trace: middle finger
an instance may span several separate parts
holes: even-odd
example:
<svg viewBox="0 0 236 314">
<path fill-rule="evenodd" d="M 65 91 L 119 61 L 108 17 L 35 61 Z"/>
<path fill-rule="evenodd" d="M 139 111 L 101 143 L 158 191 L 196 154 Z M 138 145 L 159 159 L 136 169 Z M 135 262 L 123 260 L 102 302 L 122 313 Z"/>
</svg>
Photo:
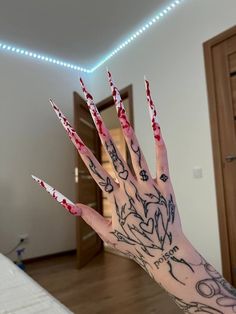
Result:
<svg viewBox="0 0 236 314">
<path fill-rule="evenodd" d="M 134 182 L 134 179 L 131 173 L 129 168 L 118 150 L 110 134 L 108 129 L 107 129 L 97 108 L 95 104 L 94 103 L 92 95 L 88 92 L 86 88 L 82 79 L 80 77 L 80 81 L 84 95 L 87 101 L 88 107 L 98 132 L 100 138 L 102 143 L 105 147 L 109 155 L 112 162 L 112 164 L 119 181 L 120 182 L 128 180 L 128 179 Z"/>
</svg>

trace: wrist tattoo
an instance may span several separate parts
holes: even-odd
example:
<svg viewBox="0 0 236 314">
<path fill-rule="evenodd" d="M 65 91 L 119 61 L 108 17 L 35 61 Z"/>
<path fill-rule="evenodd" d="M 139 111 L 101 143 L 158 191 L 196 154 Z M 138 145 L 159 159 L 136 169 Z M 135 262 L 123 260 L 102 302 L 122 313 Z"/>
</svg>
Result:
<svg viewBox="0 0 236 314">
<path fill-rule="evenodd" d="M 206 278 L 201 280 L 196 283 L 196 289 L 197 291 L 202 297 L 210 299 L 211 298 L 215 298 L 216 300 L 217 305 L 225 309 L 227 308 L 231 309 L 235 314 L 236 312 L 236 289 L 229 284 L 211 265 L 204 260 L 201 264 L 204 268 L 209 277 Z"/>
</svg>

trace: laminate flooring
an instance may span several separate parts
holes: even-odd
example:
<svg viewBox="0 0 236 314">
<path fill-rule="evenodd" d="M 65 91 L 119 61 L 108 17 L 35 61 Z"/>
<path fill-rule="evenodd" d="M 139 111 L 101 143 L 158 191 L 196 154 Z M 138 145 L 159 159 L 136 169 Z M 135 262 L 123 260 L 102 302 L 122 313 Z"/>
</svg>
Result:
<svg viewBox="0 0 236 314">
<path fill-rule="evenodd" d="M 50 293 L 73 312 L 77 314 L 170 314 L 184 314 L 170 298 L 147 274 L 142 268 L 132 261 L 127 259 L 107 252 L 103 252 L 90 261 L 86 266 L 79 270 L 76 267 L 76 255 L 49 258 L 41 261 L 35 261 L 26 265 L 26 272 L 36 281 Z"/>
</svg>

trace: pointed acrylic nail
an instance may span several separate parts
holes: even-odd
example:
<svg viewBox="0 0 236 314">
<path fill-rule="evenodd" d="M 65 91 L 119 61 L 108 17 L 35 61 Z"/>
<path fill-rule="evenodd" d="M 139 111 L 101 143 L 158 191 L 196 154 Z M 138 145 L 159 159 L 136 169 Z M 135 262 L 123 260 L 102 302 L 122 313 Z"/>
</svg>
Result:
<svg viewBox="0 0 236 314">
<path fill-rule="evenodd" d="M 88 92 L 84 83 L 81 77 L 79 78 L 82 90 L 86 99 L 89 103 L 89 104 L 94 105 L 93 100 L 93 99 L 92 95 Z"/>
<path fill-rule="evenodd" d="M 122 128 L 126 135 L 130 137 L 132 134 L 133 133 L 132 130 L 130 123 L 127 117 L 123 102 L 118 89 L 115 85 L 113 80 L 112 77 L 111 72 L 107 69 L 108 78 L 111 89 L 112 95 L 116 106 L 118 117 L 120 120 L 120 121 Z"/>
<path fill-rule="evenodd" d="M 92 95 L 89 93 L 82 79 L 83 78 L 80 78 L 80 82 L 82 90 L 86 99 L 87 103 L 89 109 L 93 120 L 96 126 L 100 136 L 105 139 L 108 137 L 108 131 L 104 124 L 104 123 L 98 110 L 95 104 L 94 103 Z"/>
<path fill-rule="evenodd" d="M 151 119 L 153 132 L 154 132 L 154 137 L 157 142 L 160 142 L 162 137 L 161 136 L 161 131 L 159 121 L 158 121 L 156 109 L 153 101 L 151 96 L 150 87 L 149 81 L 147 80 L 145 76 L 144 76 L 146 95 L 147 101 L 149 105 L 149 111 Z"/>
<path fill-rule="evenodd" d="M 81 209 L 78 207 L 71 201 L 59 192 L 42 180 L 33 175 L 32 174 L 32 178 L 42 187 L 56 200 L 69 212 L 73 215 L 78 216 L 82 215 L 81 214 Z"/>
<path fill-rule="evenodd" d="M 59 119 L 66 131 L 71 140 L 76 147 L 79 152 L 83 154 L 87 152 L 87 148 L 80 137 L 77 134 L 75 130 L 71 125 L 67 119 L 63 114 L 59 108 L 57 106 L 51 98 L 50 101 L 49 99 L 51 105 Z"/>
</svg>

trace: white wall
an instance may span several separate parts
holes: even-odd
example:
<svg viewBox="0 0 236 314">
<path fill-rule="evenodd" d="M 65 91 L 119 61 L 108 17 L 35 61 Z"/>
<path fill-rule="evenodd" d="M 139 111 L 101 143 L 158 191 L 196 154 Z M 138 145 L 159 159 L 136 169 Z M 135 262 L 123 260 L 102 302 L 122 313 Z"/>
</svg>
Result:
<svg viewBox="0 0 236 314">
<path fill-rule="evenodd" d="M 188 0 L 162 21 L 152 28 L 107 63 L 108 67 L 112 72 L 117 85 L 122 88 L 132 83 L 134 91 L 134 116 L 136 132 L 153 172 L 155 162 L 152 135 L 146 104 L 143 80 L 144 73 L 150 81 L 152 93 L 158 107 L 163 132 L 168 148 L 170 165 L 173 183 L 175 188 L 178 205 L 181 215 L 185 232 L 200 252 L 221 271 L 221 263 L 217 212 L 210 132 L 203 52 L 202 43 L 235 24 L 236 0 Z M 110 92 L 107 83 L 104 66 L 92 76 L 92 89 L 97 101 L 108 96 Z M 192 169 L 196 166 L 203 167 L 203 179 L 193 179 Z"/>
<path fill-rule="evenodd" d="M 26 251 L 25 258 L 40 256 L 76 248 L 75 237 L 75 219 L 70 215 L 32 180 L 31 174 L 41 177 L 73 200 L 74 196 L 73 168 L 74 164 L 74 148 L 47 100 L 51 97 L 54 98 L 71 121 L 73 121 L 73 90 L 79 90 L 78 74 L 49 64 L 38 63 L 20 56 L 12 56 L 1 53 L 0 58 L 0 184 L 0 252 L 5 253 L 17 243 L 19 234 L 26 233 L 30 236 Z M 11 254 L 14 260 L 15 254 Z"/>
</svg>

